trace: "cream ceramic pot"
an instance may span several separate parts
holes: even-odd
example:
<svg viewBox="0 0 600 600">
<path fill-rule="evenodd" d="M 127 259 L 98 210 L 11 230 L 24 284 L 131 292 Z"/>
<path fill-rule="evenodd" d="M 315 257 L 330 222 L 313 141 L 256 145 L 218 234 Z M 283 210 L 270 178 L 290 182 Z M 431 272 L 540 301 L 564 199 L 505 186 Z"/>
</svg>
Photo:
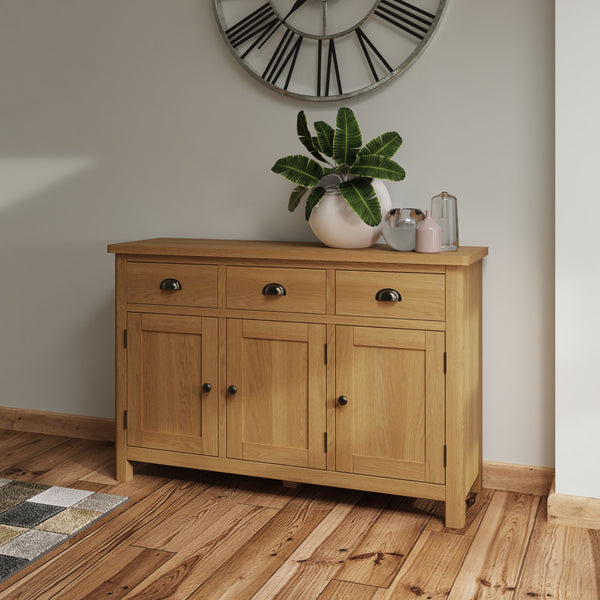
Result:
<svg viewBox="0 0 600 600">
<path fill-rule="evenodd" d="M 340 193 L 336 191 L 328 191 L 311 213 L 309 225 L 316 237 L 325 245 L 336 248 L 364 248 L 369 247 L 376 243 L 382 234 L 381 224 L 374 227 L 365 224 L 350 207 Z M 372 183 L 381 204 L 382 217 L 384 217 L 391 208 L 391 197 L 384 183 L 380 180 L 375 179 Z"/>
</svg>

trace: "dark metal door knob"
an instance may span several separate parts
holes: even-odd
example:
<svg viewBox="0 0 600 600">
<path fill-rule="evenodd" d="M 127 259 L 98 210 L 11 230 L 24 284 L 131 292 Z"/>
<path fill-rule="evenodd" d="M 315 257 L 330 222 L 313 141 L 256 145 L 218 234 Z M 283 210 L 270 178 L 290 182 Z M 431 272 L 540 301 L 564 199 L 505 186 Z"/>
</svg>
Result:
<svg viewBox="0 0 600 600">
<path fill-rule="evenodd" d="M 202 386 L 203 391 L 208 393 L 209 392 L 212 390 L 212 385 L 209 383 L 204 383 Z"/>
<path fill-rule="evenodd" d="M 338 399 L 338 403 L 343 406 L 347 405 L 349 400 L 348 399 L 345 395 L 341 395 Z"/>
<path fill-rule="evenodd" d="M 228 393 L 231 395 L 233 395 L 237 393 L 238 389 L 235 385 L 230 385 L 228 388 Z"/>
</svg>

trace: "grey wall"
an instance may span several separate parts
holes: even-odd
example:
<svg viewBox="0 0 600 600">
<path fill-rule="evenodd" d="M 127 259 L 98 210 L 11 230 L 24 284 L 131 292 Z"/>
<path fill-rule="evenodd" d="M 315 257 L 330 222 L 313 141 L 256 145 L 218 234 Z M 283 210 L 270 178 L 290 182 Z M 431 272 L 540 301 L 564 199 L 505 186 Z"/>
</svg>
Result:
<svg viewBox="0 0 600 600">
<path fill-rule="evenodd" d="M 255 82 L 236 64 L 218 36 L 210 0 L 6 0 L 0 21 L 0 290 L 0 405 L 99 416 L 113 415 L 113 257 L 106 254 L 106 243 L 146 237 L 169 236 L 306 240 L 314 239 L 300 213 L 289 215 L 286 206 L 290 185 L 268 171 L 279 156 L 302 151 L 295 139 L 295 114 L 304 108 L 310 121 L 333 119 L 339 104 L 312 104 L 283 98 Z M 488 245 L 491 253 L 485 264 L 484 367 L 484 458 L 491 460 L 538 465 L 552 465 L 554 428 L 553 397 L 553 4 L 545 0 L 451 0 L 442 25 L 425 54 L 409 71 L 378 92 L 347 102 L 358 116 L 366 138 L 394 128 L 405 138 L 397 159 L 407 170 L 406 180 L 389 186 L 394 205 L 428 207 L 430 197 L 444 189 L 458 196 L 462 245 Z"/>
</svg>

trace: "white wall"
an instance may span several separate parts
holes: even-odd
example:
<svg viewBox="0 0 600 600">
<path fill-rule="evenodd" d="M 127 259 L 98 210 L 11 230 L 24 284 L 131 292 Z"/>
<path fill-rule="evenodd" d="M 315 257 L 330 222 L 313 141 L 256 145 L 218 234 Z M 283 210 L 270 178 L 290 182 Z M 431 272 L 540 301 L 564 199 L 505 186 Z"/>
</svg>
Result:
<svg viewBox="0 0 600 600">
<path fill-rule="evenodd" d="M 295 138 L 295 115 L 304 108 L 310 120 L 333 120 L 339 104 L 313 104 L 287 99 L 260 86 L 235 63 L 219 37 L 209 0 L 14 0 L 3 3 L 0 24 L 0 261 L 1 290 L 0 405 L 100 416 L 113 415 L 113 258 L 104 252 L 108 242 L 158 236 L 218 237 L 313 240 L 301 213 L 290 215 L 286 208 L 290 185 L 269 171 L 276 158 L 303 150 Z M 389 185 L 395 205 L 428 207 L 431 196 L 445 189 L 459 197 L 461 243 L 491 247 L 485 266 L 484 365 L 484 457 L 489 460 L 551 466 L 553 448 L 553 5 L 547 0 L 451 0 L 444 21 L 426 53 L 409 71 L 376 93 L 343 103 L 354 108 L 366 138 L 394 128 L 405 140 L 397 158 L 407 171 L 406 181 Z"/>
<path fill-rule="evenodd" d="M 556 489 L 557 493 L 600 498 L 600 381 L 598 374 L 600 363 L 598 306 L 600 297 L 600 207 L 597 178 L 600 161 L 600 110 L 599 106 L 600 84 L 597 74 L 600 43 L 597 32 L 597 24 L 600 20 L 600 4 L 595 0 L 557 0 L 556 5 L 556 361 Z"/>
</svg>

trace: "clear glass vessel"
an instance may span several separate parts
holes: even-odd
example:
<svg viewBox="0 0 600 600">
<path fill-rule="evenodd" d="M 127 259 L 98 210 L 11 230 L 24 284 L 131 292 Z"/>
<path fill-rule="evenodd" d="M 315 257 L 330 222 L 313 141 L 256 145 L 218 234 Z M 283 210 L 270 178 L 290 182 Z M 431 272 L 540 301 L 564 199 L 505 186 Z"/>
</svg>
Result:
<svg viewBox="0 0 600 600">
<path fill-rule="evenodd" d="M 431 217 L 440 225 L 442 234 L 441 245 L 441 251 L 447 251 L 457 250 L 459 246 L 458 220 L 457 209 L 457 198 L 446 192 L 442 192 L 431 199 Z"/>
<path fill-rule="evenodd" d="M 416 242 L 416 232 L 418 223 L 424 219 L 425 215 L 421 210 L 413 208 L 392 208 L 385 216 L 382 223 L 382 232 L 385 240 L 389 246 L 398 251 L 411 251 L 415 250 Z"/>
</svg>

